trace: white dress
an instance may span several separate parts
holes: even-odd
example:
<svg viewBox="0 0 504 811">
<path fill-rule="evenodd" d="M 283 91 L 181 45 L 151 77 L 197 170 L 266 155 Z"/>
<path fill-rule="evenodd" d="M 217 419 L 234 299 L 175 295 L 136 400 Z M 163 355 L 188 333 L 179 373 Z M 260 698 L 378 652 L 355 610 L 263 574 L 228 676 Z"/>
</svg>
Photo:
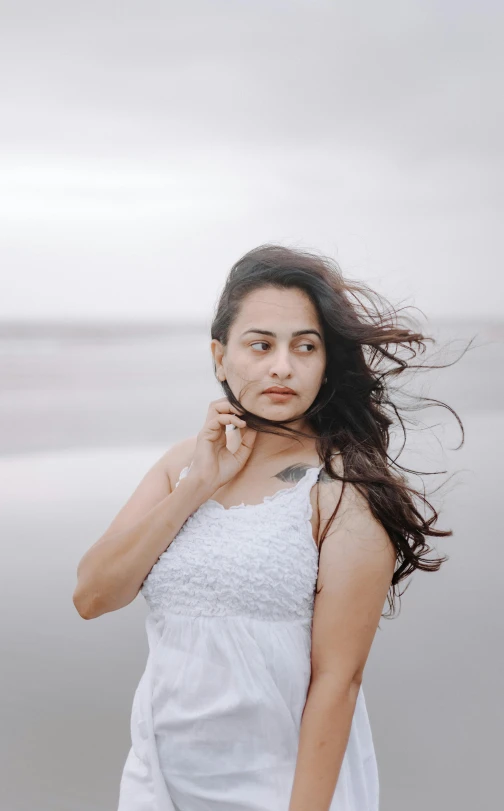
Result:
<svg viewBox="0 0 504 811">
<path fill-rule="evenodd" d="M 300 724 L 310 679 L 311 626 L 318 567 L 318 551 L 312 536 L 310 492 L 323 466 L 309 468 L 301 480 L 254 505 L 241 504 L 227 508 L 211 498 L 192 513 L 150 571 L 141 588 L 149 608 L 146 624 L 149 646 L 147 664 L 134 695 L 131 717 L 131 745 L 121 776 L 118 811 L 288 811 L 296 761 Z M 377 764 L 363 690 L 361 684 L 346 750 L 329 811 L 378 811 L 379 793 Z M 185 467 L 179 479 L 188 474 Z"/>
</svg>

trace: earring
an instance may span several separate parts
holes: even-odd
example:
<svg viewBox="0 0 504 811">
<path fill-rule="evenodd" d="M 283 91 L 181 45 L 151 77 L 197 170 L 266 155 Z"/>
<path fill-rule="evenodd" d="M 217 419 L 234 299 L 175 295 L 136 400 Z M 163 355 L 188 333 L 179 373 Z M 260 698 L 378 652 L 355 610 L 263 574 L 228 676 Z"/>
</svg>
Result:
<svg viewBox="0 0 504 811">
<path fill-rule="evenodd" d="M 327 381 L 327 377 L 325 377 L 323 381 L 323 383 L 324 385 Z"/>
</svg>

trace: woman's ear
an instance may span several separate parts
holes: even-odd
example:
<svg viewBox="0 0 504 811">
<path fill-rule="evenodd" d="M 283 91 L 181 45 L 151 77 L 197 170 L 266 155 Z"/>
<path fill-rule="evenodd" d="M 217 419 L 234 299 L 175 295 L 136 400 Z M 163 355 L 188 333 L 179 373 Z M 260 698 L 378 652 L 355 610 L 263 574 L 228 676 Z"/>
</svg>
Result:
<svg viewBox="0 0 504 811">
<path fill-rule="evenodd" d="M 222 362 L 224 354 L 224 348 L 221 342 L 216 339 L 212 339 L 210 346 L 213 358 L 215 365 L 217 378 L 220 382 L 224 382 L 226 379 L 225 370 L 224 370 Z"/>
</svg>

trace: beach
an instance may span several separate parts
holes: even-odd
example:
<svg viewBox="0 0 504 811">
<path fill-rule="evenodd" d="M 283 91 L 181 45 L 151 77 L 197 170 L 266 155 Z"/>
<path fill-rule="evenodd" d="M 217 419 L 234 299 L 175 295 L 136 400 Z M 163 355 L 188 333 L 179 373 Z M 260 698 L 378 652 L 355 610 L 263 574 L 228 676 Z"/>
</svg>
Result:
<svg viewBox="0 0 504 811">
<path fill-rule="evenodd" d="M 0 527 L 4 553 L 2 584 L 2 686 L 4 698 L 2 781 L 2 811 L 112 811 L 117 803 L 120 774 L 128 750 L 131 702 L 148 654 L 144 627 L 147 608 L 141 596 L 123 609 L 86 622 L 72 604 L 78 560 L 105 530 L 152 464 L 175 442 L 199 431 L 210 401 L 224 395 L 213 377 L 207 330 L 203 328 L 144 335 L 39 337 L 1 336 L 0 341 L 0 489 Z M 439 528 L 451 528 L 454 536 L 431 542 L 437 554 L 450 556 L 438 573 L 416 572 L 401 600 L 401 610 L 394 620 L 381 620 L 365 670 L 364 689 L 378 758 L 382 811 L 468 810 L 496 808 L 504 710 L 498 695 L 503 671 L 502 534 L 500 514 L 502 437 L 504 429 L 503 331 L 501 325 L 479 325 L 482 346 L 449 369 L 434 373 L 430 381 L 431 395 L 449 403 L 461 417 L 466 431 L 465 444 L 455 451 L 461 437 L 455 420 L 445 409 L 429 409 L 420 416 L 436 429 L 412 433 L 400 463 L 421 470 L 446 469 L 446 474 L 426 483 L 429 488 L 455 473 L 441 495 L 432 497 L 440 511 Z M 475 325 L 445 326 L 443 334 L 466 337 Z"/>
</svg>

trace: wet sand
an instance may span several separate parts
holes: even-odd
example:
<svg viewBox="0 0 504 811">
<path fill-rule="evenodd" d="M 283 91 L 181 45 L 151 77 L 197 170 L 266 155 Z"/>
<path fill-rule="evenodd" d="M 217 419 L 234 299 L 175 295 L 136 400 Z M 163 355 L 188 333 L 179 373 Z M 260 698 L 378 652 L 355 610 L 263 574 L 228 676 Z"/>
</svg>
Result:
<svg viewBox="0 0 504 811">
<path fill-rule="evenodd" d="M 117 386 L 123 406 L 115 415 L 118 398 L 108 387 L 87 387 L 87 420 L 74 417 L 86 411 L 75 393 L 76 412 L 69 407 L 72 386 L 64 386 L 67 398 L 57 414 L 67 414 L 64 430 L 53 415 L 55 446 L 50 450 L 44 419 L 58 399 L 55 393 L 34 404 L 29 421 L 29 393 L 15 395 L 24 403 L 14 424 L 18 427 L 0 459 L 0 527 L 4 553 L 2 572 L 2 672 L 3 708 L 2 809 L 10 811 L 112 811 L 116 808 L 120 775 L 129 745 L 129 721 L 133 694 L 146 662 L 147 646 L 144 629 L 146 606 L 141 596 L 124 609 L 87 622 L 80 618 L 72 603 L 78 561 L 87 548 L 100 536 L 153 462 L 176 440 L 196 432 L 211 398 L 222 396 L 210 373 L 208 358 L 198 359 L 198 337 L 181 365 L 180 383 L 163 381 L 164 401 L 154 405 L 165 426 L 162 436 L 135 442 L 135 419 L 144 407 L 143 428 L 151 422 L 150 398 L 156 387 L 150 386 L 128 399 L 123 384 Z M 403 597 L 400 615 L 394 620 L 381 620 L 365 670 L 364 687 L 379 765 L 382 811 L 468 810 L 498 808 L 500 792 L 500 758 L 504 711 L 501 699 L 503 618 L 501 501 L 504 415 L 497 402 L 481 401 L 478 408 L 458 393 L 456 403 L 467 432 L 463 449 L 444 453 L 447 471 L 460 471 L 443 492 L 439 528 L 453 528 L 454 536 L 434 542 L 436 553 L 451 556 L 437 574 L 416 573 Z M 418 433 L 401 462 L 417 467 L 437 469 L 435 440 Z M 95 436 L 117 420 L 122 426 L 108 447 L 101 447 Z M 454 447 L 460 438 L 453 419 L 440 434 L 447 446 Z M 14 414 L 14 388 L 3 402 L 4 414 Z M 108 416 L 93 436 L 93 413 Z M 79 448 L 79 429 L 85 423 L 91 428 Z M 137 374 L 146 353 L 135 348 Z M 496 396 L 502 381 L 486 381 Z M 121 433 L 132 419 L 130 441 Z M 23 427 L 30 423 L 30 440 L 23 440 Z M 433 410 L 438 423 L 442 411 Z"/>
</svg>

